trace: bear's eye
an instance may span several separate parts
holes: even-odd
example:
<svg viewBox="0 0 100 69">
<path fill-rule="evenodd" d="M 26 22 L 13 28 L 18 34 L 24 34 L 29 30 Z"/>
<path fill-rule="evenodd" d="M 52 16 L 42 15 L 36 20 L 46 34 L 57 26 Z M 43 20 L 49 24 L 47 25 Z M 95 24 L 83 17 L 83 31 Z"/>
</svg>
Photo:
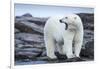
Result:
<svg viewBox="0 0 100 69">
<path fill-rule="evenodd" d="M 67 19 L 68 19 L 68 17 L 64 17 Z"/>
</svg>

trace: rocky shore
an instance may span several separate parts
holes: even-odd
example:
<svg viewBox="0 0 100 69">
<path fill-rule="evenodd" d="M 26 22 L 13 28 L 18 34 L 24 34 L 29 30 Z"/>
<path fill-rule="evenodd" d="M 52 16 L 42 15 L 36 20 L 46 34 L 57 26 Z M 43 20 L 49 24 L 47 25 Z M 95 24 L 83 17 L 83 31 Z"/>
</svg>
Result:
<svg viewBox="0 0 100 69">
<path fill-rule="evenodd" d="M 46 56 L 46 52 L 44 42 L 43 30 L 46 20 L 47 22 L 48 16 L 47 18 L 43 18 L 35 17 L 28 13 L 27 13 L 21 16 L 15 16 L 15 28 L 14 30 L 15 36 L 14 40 L 15 38 L 15 64 L 17 65 L 32 64 L 37 64 L 52 63 L 56 63 L 67 62 L 66 59 L 60 60 L 58 59 L 51 61 L 50 62 Z M 82 50 L 80 54 L 81 56 L 81 58 L 85 59 L 87 61 L 93 60 L 94 58 L 94 14 L 84 13 L 79 13 L 78 15 L 80 16 L 83 22 L 84 30 L 84 38 Z M 59 55 L 58 56 L 59 58 Z"/>
</svg>

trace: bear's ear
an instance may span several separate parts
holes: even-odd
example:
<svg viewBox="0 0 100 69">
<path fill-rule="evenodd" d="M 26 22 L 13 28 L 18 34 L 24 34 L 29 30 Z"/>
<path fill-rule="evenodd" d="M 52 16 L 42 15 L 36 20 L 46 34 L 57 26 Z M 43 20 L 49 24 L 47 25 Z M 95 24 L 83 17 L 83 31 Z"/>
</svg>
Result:
<svg viewBox="0 0 100 69">
<path fill-rule="evenodd" d="M 74 17 L 74 19 L 77 19 L 77 17 Z"/>
</svg>

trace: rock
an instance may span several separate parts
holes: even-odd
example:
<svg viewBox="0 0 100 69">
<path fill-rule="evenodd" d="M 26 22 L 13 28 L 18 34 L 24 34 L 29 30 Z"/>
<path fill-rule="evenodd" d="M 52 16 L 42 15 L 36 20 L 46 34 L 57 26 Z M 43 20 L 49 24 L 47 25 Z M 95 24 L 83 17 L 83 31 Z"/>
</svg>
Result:
<svg viewBox="0 0 100 69">
<path fill-rule="evenodd" d="M 85 48 L 86 43 L 94 40 L 94 31 L 88 30 L 85 29 L 84 32 L 84 36 L 83 45 Z"/>
<path fill-rule="evenodd" d="M 81 13 L 77 14 L 79 15 L 84 23 L 90 22 L 93 23 L 94 21 L 94 14 L 92 13 Z"/>
<path fill-rule="evenodd" d="M 82 24 L 84 25 L 84 29 L 92 30 L 93 32 L 94 28 L 93 26 L 95 25 L 88 23 L 86 24 Z"/>
<path fill-rule="evenodd" d="M 60 60 L 64 59 L 62 60 L 67 59 L 67 56 L 62 54 L 59 54 L 59 52 L 55 52 L 55 54 L 59 60 Z"/>
<path fill-rule="evenodd" d="M 25 14 L 21 16 L 16 16 L 15 19 L 15 23 L 18 22 L 25 22 L 34 23 L 38 25 L 44 26 L 46 21 L 48 20 L 48 18 L 44 18 L 36 17 L 32 17 L 32 15 L 27 13 L 28 14 Z"/>
<path fill-rule="evenodd" d="M 17 47 L 15 51 L 18 52 L 33 52 L 38 53 L 42 52 L 42 49 L 34 48 L 19 48 L 21 49 L 18 48 L 17 50 Z"/>
<path fill-rule="evenodd" d="M 20 44 L 24 44 L 24 41 L 17 39 L 15 39 L 15 45 Z"/>
<path fill-rule="evenodd" d="M 22 47 L 22 49 L 27 48 L 33 48 L 34 46 L 30 44 L 24 44 L 26 45 L 22 45 L 21 49 Z"/>
<path fill-rule="evenodd" d="M 15 51 L 18 47 L 18 49 L 23 47 L 25 45 L 21 44 L 17 44 L 16 43 L 15 48 L 16 46 Z"/>
<path fill-rule="evenodd" d="M 44 42 L 43 29 L 46 22 L 48 18 L 48 17 L 46 18 L 34 17 L 30 14 L 27 13 L 27 14 L 20 16 L 16 16 L 15 19 L 15 60 L 18 61 L 16 60 L 21 60 L 26 59 L 24 60 L 30 62 L 31 59 L 33 61 L 31 62 L 39 61 L 46 61 L 48 63 L 54 63 L 59 62 L 59 63 L 63 62 L 67 62 L 66 56 L 64 55 L 60 55 L 62 54 L 55 53 L 58 58 L 59 59 L 54 60 L 50 61 L 52 60 L 49 61 L 48 57 L 46 55 L 45 45 Z M 83 24 L 84 28 L 84 37 L 82 50 L 80 54 L 82 58 L 86 57 L 84 58 L 88 60 L 93 60 L 94 58 L 94 14 L 81 13 L 79 14 L 78 14 L 82 19 Z M 38 62 L 40 63 L 42 62 Z"/>
<path fill-rule="evenodd" d="M 93 32 L 94 28 L 94 14 L 90 13 L 91 14 L 87 13 L 79 13 L 81 14 L 77 14 L 81 17 L 84 27 L 84 29 L 92 30 Z"/>
<path fill-rule="evenodd" d="M 90 59 L 94 59 L 94 41 L 89 41 L 91 42 L 87 42 L 85 46 L 85 49 L 82 49 L 81 53 L 79 54 L 83 57 L 86 57 Z"/>
<path fill-rule="evenodd" d="M 14 31 L 15 33 L 19 33 L 20 31 L 19 30 L 15 28 Z"/>
<path fill-rule="evenodd" d="M 20 44 L 20 43 L 16 45 L 16 47 L 25 48 L 36 48 L 41 49 L 45 49 L 45 46 L 43 46 L 40 44 L 32 44 L 34 45 L 28 44 Z"/>
<path fill-rule="evenodd" d="M 33 33 L 34 34 L 35 33 L 43 35 L 43 27 L 37 25 L 33 23 L 23 22 L 17 22 L 19 23 L 15 23 L 15 28 L 19 29 L 21 32 Z"/>
<path fill-rule="evenodd" d="M 94 31 L 88 30 L 84 30 L 84 35 L 94 35 Z"/>
<path fill-rule="evenodd" d="M 41 55 L 42 57 L 45 56 L 46 56 L 46 51 L 44 50 Z"/>
<path fill-rule="evenodd" d="M 84 30 L 84 39 L 89 39 L 90 40 L 94 39 L 94 32 L 89 30 Z"/>
<path fill-rule="evenodd" d="M 93 59 L 94 57 L 94 14 L 83 13 L 79 13 L 81 14 L 77 14 L 81 17 L 83 23 L 84 29 L 84 34 L 83 47 L 81 53 L 80 52 L 81 57 L 85 57 L 89 59 Z"/>
<path fill-rule="evenodd" d="M 28 18 L 24 18 L 28 21 L 26 22 L 34 23 L 40 26 L 44 26 L 48 18 L 41 18 L 35 17 L 32 17 Z"/>
<path fill-rule="evenodd" d="M 15 38 L 26 42 L 29 43 L 33 44 L 38 43 L 43 43 L 43 39 L 40 39 L 43 37 L 40 35 L 33 34 L 23 33 L 17 33 L 19 34 L 15 34 Z"/>
<path fill-rule="evenodd" d="M 23 15 L 21 16 L 23 17 L 32 17 L 32 15 L 28 13 L 27 13 Z"/>
<path fill-rule="evenodd" d="M 34 44 L 33 47 L 36 48 L 41 49 L 45 49 L 45 46 L 43 46 L 40 44 Z"/>
<path fill-rule="evenodd" d="M 29 58 L 27 59 L 31 58 L 29 59 L 35 58 L 40 56 L 42 52 L 42 49 L 34 48 L 16 48 L 15 50 L 15 54 L 16 58 L 23 59 L 26 59 Z M 22 58 L 20 58 L 20 57 L 21 57 Z"/>
<path fill-rule="evenodd" d="M 29 59 L 36 58 L 40 53 L 31 52 L 27 52 L 23 51 L 25 52 L 19 52 L 15 53 L 15 57 L 17 60 L 20 59 Z"/>
</svg>

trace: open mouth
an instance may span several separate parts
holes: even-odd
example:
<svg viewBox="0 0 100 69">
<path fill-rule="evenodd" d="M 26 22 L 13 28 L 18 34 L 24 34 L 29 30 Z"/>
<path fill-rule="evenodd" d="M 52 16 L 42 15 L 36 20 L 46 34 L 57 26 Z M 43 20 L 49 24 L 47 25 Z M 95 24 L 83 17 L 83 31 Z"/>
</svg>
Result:
<svg viewBox="0 0 100 69">
<path fill-rule="evenodd" d="M 64 20 L 60 20 L 59 19 L 60 23 L 64 23 L 66 27 L 65 28 L 66 31 L 68 29 L 68 25 L 67 22 L 62 21 Z"/>
</svg>

